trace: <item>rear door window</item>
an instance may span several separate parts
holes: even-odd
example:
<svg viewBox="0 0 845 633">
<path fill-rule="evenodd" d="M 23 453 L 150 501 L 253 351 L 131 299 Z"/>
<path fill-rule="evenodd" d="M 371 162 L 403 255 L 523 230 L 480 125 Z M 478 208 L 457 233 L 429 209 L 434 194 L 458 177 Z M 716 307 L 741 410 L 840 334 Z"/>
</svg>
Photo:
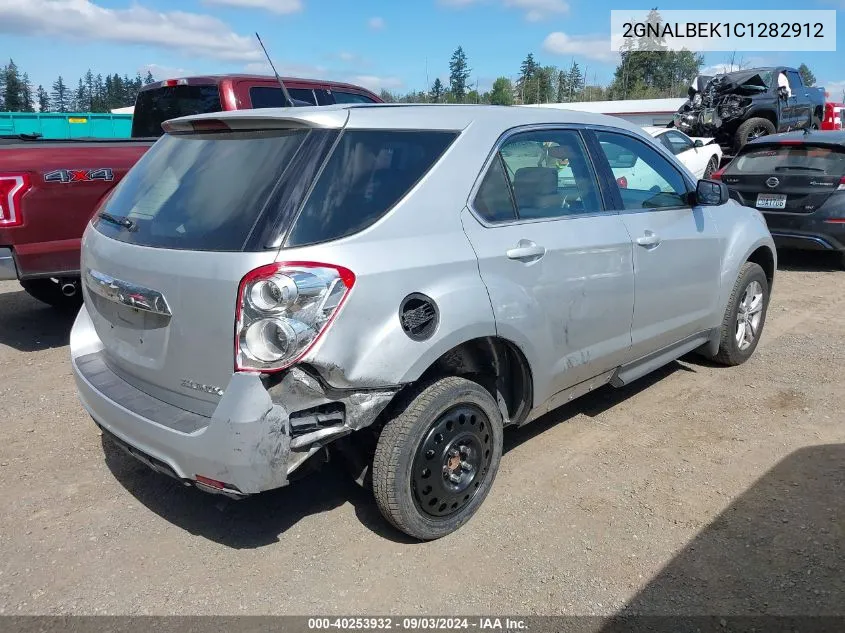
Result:
<svg viewBox="0 0 845 633">
<path fill-rule="evenodd" d="M 383 216 L 413 188 L 438 160 L 456 137 L 458 132 L 419 131 L 351 130 L 344 132 L 288 236 L 286 245 L 290 247 L 324 242 L 353 234 L 371 225 Z"/>
<path fill-rule="evenodd" d="M 503 162 L 500 154 L 497 154 L 489 168 L 480 186 L 473 203 L 474 209 L 487 221 L 492 223 L 499 222 L 512 221 L 516 219 L 516 211 L 512 193 Z"/>
<path fill-rule="evenodd" d="M 774 174 L 791 172 L 811 174 L 815 173 L 840 176 L 845 175 L 845 152 L 835 148 L 806 145 L 779 145 L 777 146 L 763 146 L 745 151 L 728 165 L 725 174 Z"/>
<path fill-rule="evenodd" d="M 694 148 L 694 143 L 687 137 L 677 132 L 671 131 L 663 134 L 661 138 L 665 141 L 664 144 L 675 156 Z"/>
<path fill-rule="evenodd" d="M 159 137 L 164 133 L 160 125 L 167 120 L 184 116 L 212 112 L 218 112 L 222 110 L 218 89 L 216 85 L 177 85 L 144 90 L 139 93 L 136 101 L 132 125 L 132 137 Z"/>
<path fill-rule="evenodd" d="M 362 94 L 356 93 L 333 90 L 332 92 L 334 96 L 336 103 L 340 104 L 361 103 L 376 103 L 373 99 Z"/>
<path fill-rule="evenodd" d="M 264 86 L 253 86 L 249 91 L 251 104 L 254 109 L 287 107 L 288 105 L 285 100 L 282 91 L 280 87 Z M 317 105 L 317 101 L 313 91 L 309 89 L 287 88 L 292 99 L 313 105 Z"/>
<path fill-rule="evenodd" d="M 502 146 L 500 150 L 520 219 L 554 218 L 584 213 L 593 213 L 603 210 L 595 174 L 580 136 L 575 130 L 543 130 L 517 134 L 508 139 Z"/>
<path fill-rule="evenodd" d="M 164 136 L 147 152 L 115 189 L 113 195 L 101 210 L 113 216 L 130 218 L 135 225 L 131 230 L 100 219 L 96 220 L 96 229 L 114 239 L 138 245 L 177 249 L 225 251 L 242 250 L 274 187 L 308 134 L 307 130 L 275 131 L 235 132 Z"/>
</svg>

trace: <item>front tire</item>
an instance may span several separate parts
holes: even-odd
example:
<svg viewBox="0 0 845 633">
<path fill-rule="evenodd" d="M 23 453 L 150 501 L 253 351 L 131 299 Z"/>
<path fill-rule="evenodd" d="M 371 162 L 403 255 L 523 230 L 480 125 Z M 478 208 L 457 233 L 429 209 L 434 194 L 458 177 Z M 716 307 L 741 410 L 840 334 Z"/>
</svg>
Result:
<svg viewBox="0 0 845 633">
<path fill-rule="evenodd" d="M 753 117 L 742 123 L 737 129 L 735 137 L 735 149 L 738 151 L 748 142 L 757 138 L 775 133 L 776 129 L 774 124 L 767 119 L 759 117 Z"/>
<path fill-rule="evenodd" d="M 769 284 L 764 271 L 757 263 L 747 262 L 741 268 L 722 322 L 719 350 L 714 359 L 718 363 L 729 366 L 735 366 L 743 363 L 751 357 L 759 341 L 764 326 L 769 300 Z"/>
<path fill-rule="evenodd" d="M 417 539 L 430 540 L 442 537 L 456 530 L 473 516 L 489 493 L 501 459 L 503 434 L 501 412 L 491 394 L 479 384 L 460 377 L 446 377 L 409 393 L 400 402 L 394 416 L 384 427 L 378 441 L 373 462 L 372 479 L 375 498 L 382 513 L 396 528 Z"/>
</svg>

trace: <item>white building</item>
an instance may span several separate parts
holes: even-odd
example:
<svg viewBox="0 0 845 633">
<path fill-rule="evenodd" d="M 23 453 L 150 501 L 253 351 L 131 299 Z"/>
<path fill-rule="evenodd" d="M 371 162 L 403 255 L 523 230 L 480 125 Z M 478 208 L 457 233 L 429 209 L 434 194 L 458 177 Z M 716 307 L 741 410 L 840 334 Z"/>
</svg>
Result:
<svg viewBox="0 0 845 633">
<path fill-rule="evenodd" d="M 605 114 L 619 117 L 641 126 L 656 126 L 665 127 L 672 121 L 672 117 L 687 100 L 682 98 L 671 98 L 669 99 L 650 99 L 628 100 L 533 104 L 524 107 L 539 107 L 565 109 L 587 112 Z"/>
</svg>

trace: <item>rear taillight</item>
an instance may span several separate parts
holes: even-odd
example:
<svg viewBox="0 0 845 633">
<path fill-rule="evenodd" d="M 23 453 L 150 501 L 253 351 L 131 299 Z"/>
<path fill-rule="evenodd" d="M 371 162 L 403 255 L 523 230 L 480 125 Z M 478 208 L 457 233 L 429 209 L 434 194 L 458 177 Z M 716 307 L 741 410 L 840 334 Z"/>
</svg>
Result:
<svg viewBox="0 0 845 633">
<path fill-rule="evenodd" d="M 839 184 L 836 190 L 837 191 L 845 191 L 845 176 L 842 176 L 840 180 Z"/>
<path fill-rule="evenodd" d="M 22 204 L 22 196 L 31 189 L 30 175 L 26 173 L 0 173 L 0 227 L 9 227 L 22 225 L 23 221 L 21 210 Z"/>
<path fill-rule="evenodd" d="M 724 172 L 725 168 L 722 168 L 717 170 L 710 174 L 709 179 L 711 180 L 720 181 Z"/>
<path fill-rule="evenodd" d="M 627 188 L 628 182 L 627 183 L 627 178 L 624 176 L 620 176 L 622 177 L 617 178 L 616 182 L 620 188 Z"/>
<path fill-rule="evenodd" d="M 235 330 L 235 371 L 271 372 L 282 370 L 300 360 L 327 329 L 354 285 L 355 275 L 348 269 L 334 265 L 308 262 L 282 262 L 260 267 L 250 272 L 242 280 L 239 286 Z"/>
</svg>

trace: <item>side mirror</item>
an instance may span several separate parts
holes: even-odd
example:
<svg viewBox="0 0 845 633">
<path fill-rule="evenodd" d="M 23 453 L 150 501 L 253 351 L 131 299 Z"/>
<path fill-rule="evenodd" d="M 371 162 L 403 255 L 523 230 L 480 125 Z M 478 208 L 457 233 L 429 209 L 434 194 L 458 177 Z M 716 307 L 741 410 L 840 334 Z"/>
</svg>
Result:
<svg viewBox="0 0 845 633">
<path fill-rule="evenodd" d="M 702 206 L 718 206 L 726 203 L 729 199 L 729 191 L 727 185 L 721 181 L 705 180 L 698 180 L 696 191 L 696 204 Z"/>
<path fill-rule="evenodd" d="M 699 139 L 696 139 L 694 142 L 694 146 L 697 148 L 703 147 L 704 145 L 703 141 Z"/>
</svg>

